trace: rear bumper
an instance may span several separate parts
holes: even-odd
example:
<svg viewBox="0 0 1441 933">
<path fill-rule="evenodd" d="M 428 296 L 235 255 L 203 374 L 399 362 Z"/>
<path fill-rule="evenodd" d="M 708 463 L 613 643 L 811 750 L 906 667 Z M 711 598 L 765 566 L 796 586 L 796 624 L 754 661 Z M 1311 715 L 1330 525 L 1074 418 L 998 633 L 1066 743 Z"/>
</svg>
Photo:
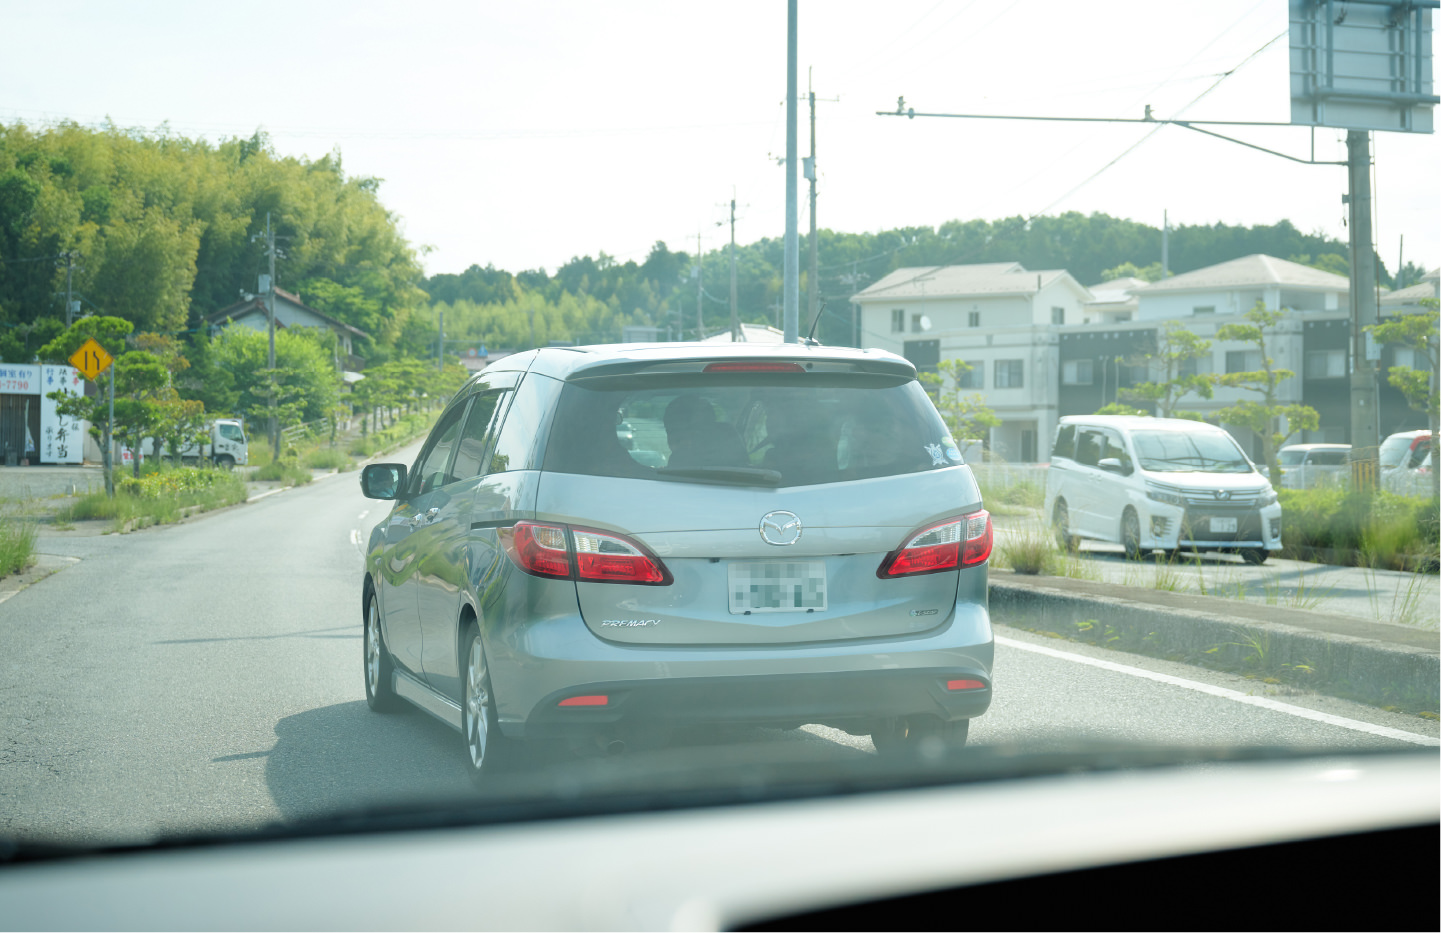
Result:
<svg viewBox="0 0 1441 933">
<path fill-rule="evenodd" d="M 889 718 L 927 714 L 950 722 L 982 715 L 990 705 L 992 691 L 989 675 L 974 668 L 954 667 L 810 674 L 723 677 L 590 683 L 554 692 L 536 704 L 521 729 L 505 728 L 506 734 L 534 737 L 570 737 L 627 728 L 668 727 L 704 723 L 800 724 L 821 723 L 863 734 Z M 606 706 L 560 707 L 562 699 L 583 695 L 605 695 Z M 947 690 L 947 682 L 957 680 L 980 682 L 981 688 Z"/>
</svg>

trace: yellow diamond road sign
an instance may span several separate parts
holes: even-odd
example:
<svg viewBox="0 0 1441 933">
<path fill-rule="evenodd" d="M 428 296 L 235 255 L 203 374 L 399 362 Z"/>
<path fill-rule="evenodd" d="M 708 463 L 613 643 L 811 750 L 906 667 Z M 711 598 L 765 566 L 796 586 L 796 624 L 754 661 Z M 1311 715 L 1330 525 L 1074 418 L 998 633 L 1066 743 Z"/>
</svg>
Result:
<svg viewBox="0 0 1441 933">
<path fill-rule="evenodd" d="M 90 338 L 69 358 L 69 362 L 89 380 L 94 381 L 98 375 L 108 369 L 113 361 L 111 355 L 94 339 Z"/>
</svg>

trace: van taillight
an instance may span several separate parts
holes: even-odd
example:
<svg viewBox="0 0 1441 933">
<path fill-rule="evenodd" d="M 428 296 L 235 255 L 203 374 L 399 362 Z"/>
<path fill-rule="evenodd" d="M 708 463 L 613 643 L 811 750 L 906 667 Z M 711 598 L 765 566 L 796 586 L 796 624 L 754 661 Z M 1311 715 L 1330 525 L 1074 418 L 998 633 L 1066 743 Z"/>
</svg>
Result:
<svg viewBox="0 0 1441 933">
<path fill-rule="evenodd" d="M 501 539 L 507 553 L 516 565 L 527 572 L 539 576 L 569 578 L 571 574 L 570 554 L 563 526 L 524 522 L 518 522 L 508 534 L 502 529 Z"/>
<path fill-rule="evenodd" d="M 590 582 L 625 583 L 649 585 L 668 585 L 674 580 L 662 563 L 637 542 L 616 533 L 577 528 L 568 529 L 562 525 L 527 522 L 518 522 L 512 529 L 500 529 L 501 540 L 508 556 L 520 569 L 537 576 L 560 578 L 575 578 Z"/>
<path fill-rule="evenodd" d="M 575 527 L 572 532 L 576 553 L 579 579 L 588 581 L 656 585 L 668 585 L 672 579 L 662 564 L 635 542 L 620 535 Z"/>
<path fill-rule="evenodd" d="M 972 514 L 932 525 L 913 535 L 901 548 L 887 556 L 877 571 L 877 577 L 886 578 L 924 574 L 977 565 L 986 561 L 991 553 L 993 532 L 990 514 L 985 509 Z"/>
</svg>

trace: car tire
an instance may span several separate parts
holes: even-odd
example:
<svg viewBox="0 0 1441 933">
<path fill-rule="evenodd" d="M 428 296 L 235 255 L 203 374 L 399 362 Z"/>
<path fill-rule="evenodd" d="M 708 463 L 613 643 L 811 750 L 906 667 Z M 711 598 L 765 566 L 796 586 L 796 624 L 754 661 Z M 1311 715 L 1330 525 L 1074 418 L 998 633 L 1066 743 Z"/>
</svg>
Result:
<svg viewBox="0 0 1441 933">
<path fill-rule="evenodd" d="M 514 743 L 503 736 L 499 727 L 495 700 L 483 644 L 477 625 L 472 621 L 467 625 L 460 642 L 462 649 L 462 733 L 465 745 L 467 771 L 473 783 L 480 787 L 486 785 L 492 775 L 507 768 L 513 755 Z"/>
<path fill-rule="evenodd" d="M 958 751 L 964 747 L 968 737 L 969 719 L 945 721 L 933 716 L 916 716 L 889 720 L 884 727 L 872 732 L 871 739 L 878 753 L 884 756 L 916 756 L 937 757 Z"/>
<path fill-rule="evenodd" d="M 367 704 L 371 710 L 380 713 L 398 712 L 405 704 L 393 691 L 393 662 L 385 646 L 380 624 L 377 598 L 374 592 L 369 592 L 367 600 L 364 620 L 363 645 L 363 670 Z"/>
<path fill-rule="evenodd" d="M 1053 510 L 1053 520 L 1052 524 L 1058 546 L 1067 553 L 1072 553 L 1077 550 L 1079 542 L 1077 537 L 1070 532 L 1068 507 L 1064 499 L 1058 499 Z"/>
<path fill-rule="evenodd" d="M 1139 518 L 1134 509 L 1128 508 L 1124 511 L 1121 521 L 1121 541 L 1127 560 L 1137 560 L 1144 556 L 1144 552 L 1141 546 L 1141 532 Z"/>
<path fill-rule="evenodd" d="M 1258 566 L 1264 563 L 1268 557 L 1268 553 L 1264 549 L 1254 548 L 1245 548 L 1240 551 L 1240 555 L 1245 563 Z"/>
<path fill-rule="evenodd" d="M 229 455 L 222 455 L 215 458 L 215 465 L 226 470 L 233 470 L 236 464 L 234 458 Z"/>
</svg>

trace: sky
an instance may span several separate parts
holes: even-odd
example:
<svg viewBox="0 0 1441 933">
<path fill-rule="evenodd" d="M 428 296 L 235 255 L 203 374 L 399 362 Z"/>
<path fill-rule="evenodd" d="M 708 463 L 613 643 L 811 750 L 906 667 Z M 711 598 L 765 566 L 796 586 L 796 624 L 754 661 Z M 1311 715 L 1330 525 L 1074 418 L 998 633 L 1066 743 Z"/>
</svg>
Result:
<svg viewBox="0 0 1441 933">
<path fill-rule="evenodd" d="M 785 227 L 786 4 L 781 0 L 728 0 L 724 3 L 602 2 L 256 1 L 245 3 L 0 1 L 7 38 L 0 62 L 0 122 L 40 127 L 60 120 L 155 129 L 212 140 L 267 131 L 279 153 L 313 160 L 338 149 L 347 174 L 381 178 L 380 195 L 432 274 L 489 264 L 513 271 L 556 267 L 582 254 L 642 261 L 658 239 L 686 253 L 727 243 L 728 201 L 737 200 L 737 241 L 783 236 Z M 1177 127 L 882 117 L 902 97 L 919 112 L 1138 118 L 1149 104 L 1160 118 L 1288 122 L 1287 0 L 889 0 L 800 0 L 798 22 L 799 89 L 817 93 L 818 226 L 846 233 L 1078 211 L 1101 212 L 1154 225 L 1269 224 L 1286 218 L 1303 231 L 1347 238 L 1344 167 L 1303 165 Z M 1429 269 L 1441 264 L 1441 145 L 1436 136 L 1378 131 L 1374 138 L 1376 247 L 1391 270 L 1404 257 Z M 1287 127 L 1211 128 L 1303 158 L 1343 159 L 1345 131 Z M 799 108 L 800 154 L 809 148 L 806 107 Z"/>
</svg>

